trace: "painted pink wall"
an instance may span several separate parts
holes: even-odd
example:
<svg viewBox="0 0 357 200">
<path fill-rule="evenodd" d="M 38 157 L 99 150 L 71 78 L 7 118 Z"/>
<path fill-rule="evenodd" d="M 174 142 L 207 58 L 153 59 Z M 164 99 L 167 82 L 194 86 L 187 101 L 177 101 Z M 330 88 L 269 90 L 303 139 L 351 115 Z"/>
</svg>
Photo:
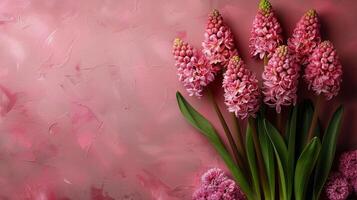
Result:
<svg viewBox="0 0 357 200">
<path fill-rule="evenodd" d="M 203 138 L 184 121 L 178 110 L 175 99 L 176 90 L 184 91 L 177 79 L 171 52 L 172 39 L 179 34 L 199 48 L 202 39 L 207 14 L 214 8 L 218 8 L 231 26 L 236 37 L 240 53 L 251 68 L 260 74 L 262 63 L 248 58 L 248 41 L 251 23 L 256 12 L 257 1 L 245 0 L 151 0 L 1 0 L 0 5 L 0 193 L 0 198 L 21 199 L 26 195 L 45 195 L 59 198 L 66 197 L 73 199 L 90 199 L 91 192 L 104 193 L 96 199 L 127 199 L 144 200 L 148 199 L 163 200 L 189 199 L 197 177 L 202 171 L 212 166 L 221 166 L 221 161 Z M 357 61 L 357 2 L 352 0 L 296 0 L 292 1 L 272 0 L 286 34 L 290 34 L 296 22 L 307 9 L 314 8 L 319 12 L 323 23 L 324 37 L 333 41 L 340 55 L 344 69 L 344 79 L 341 95 L 332 102 L 342 102 L 346 107 L 343 129 L 340 139 L 340 149 L 357 148 L 357 103 L 357 81 L 356 77 Z M 217 121 L 207 101 L 189 98 L 190 102 L 211 119 Z M 322 117 L 326 121 L 331 113 L 331 103 Z"/>
</svg>

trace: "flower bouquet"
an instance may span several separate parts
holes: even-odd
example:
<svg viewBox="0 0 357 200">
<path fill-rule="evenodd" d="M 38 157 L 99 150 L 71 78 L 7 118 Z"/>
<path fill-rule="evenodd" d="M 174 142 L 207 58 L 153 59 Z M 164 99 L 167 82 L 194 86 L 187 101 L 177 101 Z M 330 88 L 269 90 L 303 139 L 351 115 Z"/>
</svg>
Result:
<svg viewBox="0 0 357 200">
<path fill-rule="evenodd" d="M 339 93 L 342 77 L 342 67 L 332 42 L 321 40 L 319 16 L 315 10 L 309 10 L 302 17 L 285 45 L 282 35 L 282 30 L 269 0 L 261 0 L 253 24 L 249 46 L 252 57 L 263 61 L 262 84 L 258 81 L 257 76 L 246 66 L 235 45 L 233 33 L 217 9 L 209 15 L 201 51 L 179 38 L 174 39 L 173 53 L 180 81 L 190 96 L 209 98 L 224 130 L 229 145 L 224 144 L 223 140 L 211 123 L 201 114 L 177 91 L 176 95 L 179 108 L 182 114 L 190 124 L 206 137 L 226 164 L 234 181 L 227 176 L 222 170 L 215 168 L 204 174 L 201 181 L 203 185 L 193 194 L 193 199 L 241 199 L 256 200 L 261 199 L 304 200 L 309 199 L 316 200 L 324 196 L 330 199 L 347 199 L 357 182 L 357 158 L 355 150 L 340 161 L 341 171 L 330 174 L 335 156 L 336 143 L 343 113 L 343 106 L 338 107 L 331 118 L 327 127 L 322 127 L 319 121 L 320 107 Z M 214 91 L 211 86 L 215 79 L 223 75 L 222 87 L 224 91 L 224 102 L 234 119 L 234 129 L 228 125 L 215 99 Z M 314 103 L 297 95 L 299 81 L 304 81 L 308 89 L 315 94 Z"/>
</svg>

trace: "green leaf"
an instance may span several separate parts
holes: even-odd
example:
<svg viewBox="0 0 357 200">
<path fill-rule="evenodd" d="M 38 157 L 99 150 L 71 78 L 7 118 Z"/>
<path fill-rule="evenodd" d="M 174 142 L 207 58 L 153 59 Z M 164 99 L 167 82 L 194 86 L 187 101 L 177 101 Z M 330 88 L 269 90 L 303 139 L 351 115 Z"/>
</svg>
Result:
<svg viewBox="0 0 357 200">
<path fill-rule="evenodd" d="M 309 142 L 307 139 L 308 132 L 310 127 L 314 111 L 314 107 L 312 101 L 308 99 L 299 104 L 298 115 L 298 121 L 299 123 L 297 128 L 299 135 L 298 134 L 296 145 L 297 154 L 298 156 Z M 320 137 L 321 128 L 320 123 L 318 120 L 314 136 Z"/>
<path fill-rule="evenodd" d="M 260 113 L 257 117 L 257 122 L 259 139 L 262 151 L 262 156 L 264 161 L 266 173 L 267 175 L 269 187 L 268 189 L 270 194 L 270 198 L 269 199 L 274 200 L 275 198 L 275 183 L 276 179 L 275 174 L 275 161 L 274 150 L 269 138 L 265 130 L 264 123 L 264 119 Z M 267 197 L 265 198 L 268 199 Z"/>
<path fill-rule="evenodd" d="M 277 130 L 271 123 L 264 119 L 264 123 L 265 129 L 273 146 L 277 161 L 278 166 L 279 178 L 280 182 L 279 187 L 280 187 L 279 192 L 280 199 L 288 199 L 287 180 L 286 176 L 287 171 L 288 155 L 288 151 L 285 142 L 283 138 Z"/>
<path fill-rule="evenodd" d="M 328 127 L 325 133 L 323 138 L 321 150 L 316 169 L 314 182 L 313 197 L 314 200 L 318 199 L 320 195 L 324 185 L 327 179 L 332 166 L 332 163 L 334 159 L 338 134 L 341 124 L 341 120 L 344 110 L 341 105 L 334 113 L 332 118 L 329 123 Z"/>
<path fill-rule="evenodd" d="M 253 184 L 255 193 L 256 193 L 256 198 L 259 199 L 261 198 L 260 185 L 258 170 L 256 161 L 255 150 L 252 134 L 252 130 L 248 122 L 246 132 L 246 147 L 247 157 L 252 177 Z"/>
<path fill-rule="evenodd" d="M 319 139 L 320 138 L 314 137 L 310 143 L 306 146 L 299 158 L 297 162 L 295 173 L 294 188 L 295 196 L 295 200 L 305 200 L 306 193 L 308 184 L 309 182 L 309 178 L 315 166 L 321 147 L 321 143 Z"/>
<path fill-rule="evenodd" d="M 313 104 L 311 101 L 312 100 L 304 100 L 299 106 L 299 111 L 298 116 L 299 120 L 299 128 L 298 126 L 299 137 L 297 141 L 297 147 L 298 145 L 297 151 L 298 149 L 298 156 L 302 152 L 305 146 L 309 129 L 314 111 Z"/>
<path fill-rule="evenodd" d="M 252 200 L 255 199 L 249 183 L 244 175 L 242 171 L 234 162 L 232 158 L 227 150 L 223 144 L 222 141 L 214 128 L 211 123 L 191 106 L 179 92 L 176 92 L 176 96 L 179 108 L 182 114 L 190 124 L 200 131 L 204 135 L 205 135 L 224 161 L 226 165 L 232 174 L 235 179 L 239 184 L 241 188 L 248 198 Z"/>
<path fill-rule="evenodd" d="M 293 189 L 293 185 L 295 166 L 295 148 L 296 136 L 297 116 L 298 110 L 298 106 L 295 106 L 290 116 L 288 123 L 287 137 L 288 139 L 288 157 L 287 176 L 287 191 L 288 199 L 291 199 Z"/>
</svg>

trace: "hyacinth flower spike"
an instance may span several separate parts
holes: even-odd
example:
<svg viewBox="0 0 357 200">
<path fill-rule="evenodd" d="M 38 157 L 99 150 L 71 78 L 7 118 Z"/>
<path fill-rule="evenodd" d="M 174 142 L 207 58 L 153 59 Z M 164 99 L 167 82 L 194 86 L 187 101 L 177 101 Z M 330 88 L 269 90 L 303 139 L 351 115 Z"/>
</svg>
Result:
<svg viewBox="0 0 357 200">
<path fill-rule="evenodd" d="M 305 65 L 308 63 L 308 58 L 313 52 L 313 51 L 318 45 L 321 41 L 320 27 L 320 23 L 318 15 L 315 10 L 311 9 L 311 10 L 307 11 L 304 15 L 299 21 L 294 29 L 292 37 L 288 39 L 288 46 L 291 51 L 296 55 L 298 60 L 300 64 Z"/>
<path fill-rule="evenodd" d="M 263 83 L 262 89 L 264 96 L 263 100 L 265 104 L 276 109 L 277 115 L 277 126 L 280 131 L 284 133 L 284 126 L 283 117 L 281 111 L 282 106 L 286 106 L 295 105 L 297 101 L 297 93 L 299 74 L 300 67 L 297 62 L 294 55 L 290 52 L 287 46 L 283 45 L 277 48 L 268 63 L 264 66 L 264 70 L 262 75 Z"/>
<path fill-rule="evenodd" d="M 233 56 L 228 65 L 226 72 L 224 73 L 223 86 L 224 90 L 225 104 L 227 105 L 229 112 L 233 112 L 238 118 L 243 119 L 251 116 L 255 117 L 260 105 L 260 93 L 258 81 L 255 75 L 250 71 L 246 67 L 243 61 L 239 56 Z"/>
<path fill-rule="evenodd" d="M 234 43 L 234 37 L 232 32 L 229 26 L 225 24 L 222 16 L 218 10 L 214 9 L 212 13 L 209 15 L 207 24 L 204 36 L 204 41 L 202 42 L 203 52 L 206 57 L 210 63 L 221 68 L 225 68 L 228 64 L 231 57 L 238 54 L 236 47 Z"/>
<path fill-rule="evenodd" d="M 209 97 L 212 103 L 228 139 L 233 153 L 236 160 L 239 164 L 243 165 L 243 161 L 241 157 L 238 153 L 238 149 L 235 143 L 231 132 L 221 112 L 212 92 L 208 86 L 208 84 L 214 80 L 216 75 L 220 69 L 218 66 L 211 65 L 206 58 L 201 52 L 194 48 L 190 45 L 179 38 L 176 38 L 173 43 L 173 53 L 175 61 L 175 66 L 177 67 L 179 79 L 183 84 L 190 96 L 194 96 L 201 97 L 203 94 L 203 90 L 207 87 Z"/>
<path fill-rule="evenodd" d="M 328 101 L 338 94 L 342 80 L 342 66 L 338 56 L 336 50 L 333 45 L 330 41 L 324 41 L 319 44 L 314 50 L 312 54 L 309 59 L 309 64 L 305 67 L 304 79 L 308 85 L 308 89 L 313 91 L 317 97 L 315 108 L 308 136 L 309 141 L 312 138 L 317 125 L 319 110 L 324 96 Z"/>
<path fill-rule="evenodd" d="M 228 111 L 234 113 L 236 119 L 238 118 L 242 120 L 251 117 L 255 117 L 258 110 L 260 106 L 260 93 L 258 81 L 255 75 L 250 71 L 246 67 L 243 61 L 239 56 L 233 56 L 230 61 L 224 74 L 223 83 L 225 103 L 228 108 Z M 236 120 L 237 129 L 238 133 L 237 141 L 240 146 L 244 147 L 243 136 L 240 130 L 239 120 Z M 244 148 L 239 152 L 245 155 Z"/>
<path fill-rule="evenodd" d="M 228 111 L 234 113 L 236 117 L 240 119 L 244 119 L 248 118 L 250 126 L 253 129 L 252 134 L 256 151 L 259 170 L 261 178 L 261 180 L 265 185 L 266 181 L 266 175 L 262 166 L 264 166 L 259 142 L 256 130 L 256 124 L 254 118 L 255 118 L 260 106 L 260 93 L 258 81 L 256 76 L 252 72 L 247 69 L 245 64 L 239 56 L 233 56 L 230 61 L 227 68 L 226 72 L 224 74 L 223 85 L 224 91 L 225 103 L 228 108 Z M 243 141 L 243 137 L 238 135 L 238 142 Z"/>
<path fill-rule="evenodd" d="M 175 61 L 175 65 L 177 70 L 179 81 L 183 83 L 183 85 L 189 94 L 190 96 L 194 96 L 201 97 L 204 89 L 210 83 L 214 80 L 217 72 L 218 71 L 216 67 L 212 66 L 202 54 L 201 52 L 194 48 L 190 45 L 179 38 L 176 38 L 173 43 L 173 54 Z"/>
<path fill-rule="evenodd" d="M 269 106 L 275 108 L 277 113 L 281 113 L 281 107 L 286 106 L 295 105 L 297 100 L 297 90 L 299 74 L 300 67 L 299 67 L 294 56 L 285 45 L 283 45 L 278 47 L 266 66 L 264 67 L 264 71 L 262 75 L 263 82 L 263 86 L 264 102 Z"/>
<path fill-rule="evenodd" d="M 272 7 L 268 0 L 260 0 L 258 12 L 255 17 L 253 21 L 253 26 L 251 32 L 251 37 L 249 41 L 250 53 L 252 57 L 257 57 L 264 60 L 264 66 L 267 61 L 273 54 L 276 48 L 281 45 L 283 41 L 282 34 L 282 30 L 281 26 L 276 17 Z"/>
</svg>

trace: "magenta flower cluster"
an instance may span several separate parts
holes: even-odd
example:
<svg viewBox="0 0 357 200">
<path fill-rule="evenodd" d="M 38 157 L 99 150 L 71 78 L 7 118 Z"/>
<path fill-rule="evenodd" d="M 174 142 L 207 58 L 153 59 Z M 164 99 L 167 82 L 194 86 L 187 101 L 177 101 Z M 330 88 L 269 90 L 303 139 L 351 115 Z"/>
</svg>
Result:
<svg viewBox="0 0 357 200">
<path fill-rule="evenodd" d="M 199 188 L 195 191 L 192 197 L 192 200 L 245 200 L 246 198 L 242 191 L 241 191 L 239 187 L 232 179 L 228 178 L 224 171 L 218 168 L 212 168 L 202 175 L 201 180 L 201 184 Z"/>
<path fill-rule="evenodd" d="M 252 72 L 247 69 L 243 61 L 237 56 L 233 56 L 229 63 L 226 71 L 224 74 L 223 84 L 225 101 L 229 111 L 235 113 L 236 116 L 242 119 L 246 119 L 249 115 L 254 117 L 259 108 L 260 100 L 260 92 L 257 78 Z"/>
<path fill-rule="evenodd" d="M 357 150 L 345 152 L 340 156 L 338 166 L 338 172 L 332 172 L 329 177 L 325 186 L 325 191 L 326 197 L 330 200 L 346 200 L 350 195 L 353 191 L 357 195 Z"/>
<path fill-rule="evenodd" d="M 268 63 L 264 68 L 264 71 L 262 76 L 263 80 L 263 86 L 264 102 L 268 105 L 276 108 L 277 113 L 281 113 L 281 106 L 295 105 L 297 100 L 297 90 L 299 74 L 299 66 L 294 56 L 285 45 L 282 45 L 277 48 Z"/>
<path fill-rule="evenodd" d="M 251 34 L 250 42 L 249 46 L 251 51 L 251 55 L 254 57 L 258 56 L 262 60 L 266 55 L 269 59 L 271 57 L 277 47 L 281 45 L 283 41 L 282 35 L 282 29 L 280 24 L 277 19 L 270 3 L 268 0 L 262 0 L 260 3 L 258 12 L 254 19 Z"/>
</svg>

